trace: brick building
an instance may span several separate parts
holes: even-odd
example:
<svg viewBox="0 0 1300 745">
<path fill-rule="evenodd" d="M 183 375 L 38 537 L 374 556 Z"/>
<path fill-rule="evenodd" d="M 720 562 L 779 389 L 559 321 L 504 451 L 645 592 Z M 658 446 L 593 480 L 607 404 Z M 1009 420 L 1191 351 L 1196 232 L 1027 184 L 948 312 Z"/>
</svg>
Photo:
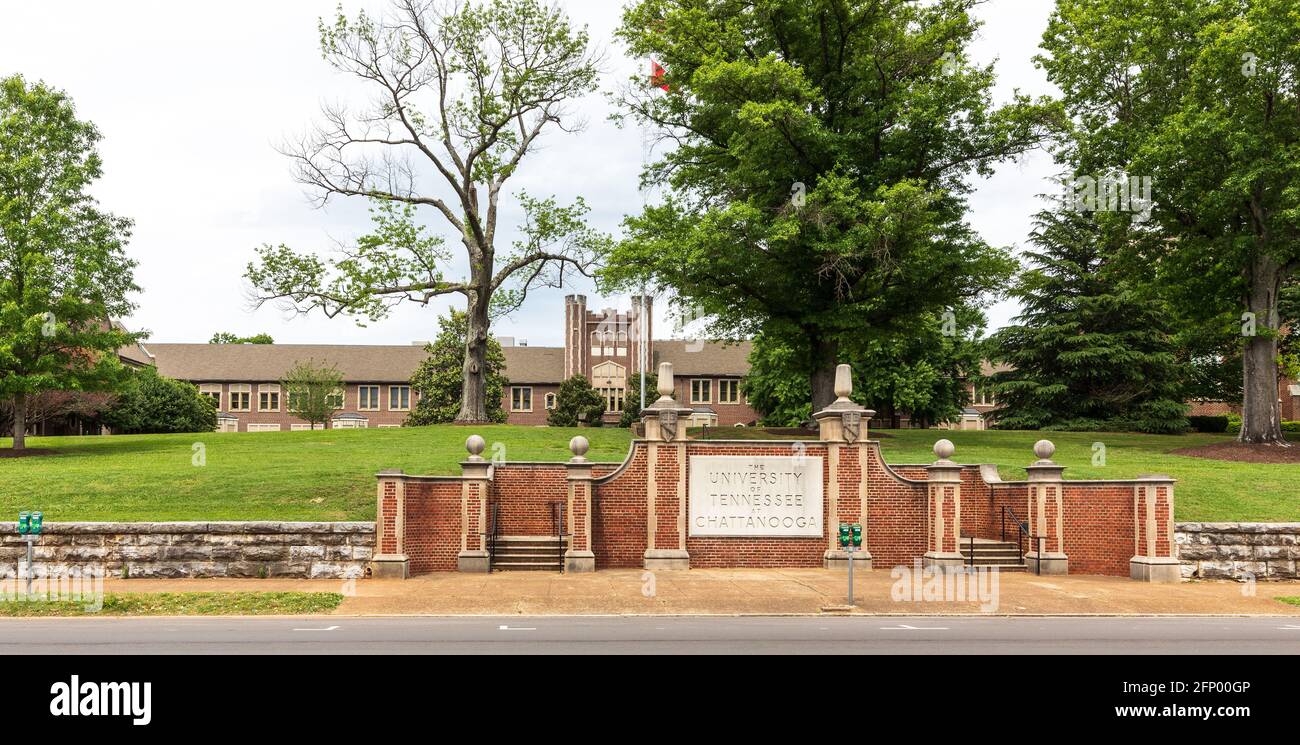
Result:
<svg viewBox="0 0 1300 745">
<path fill-rule="evenodd" d="M 584 295 L 566 297 L 564 347 L 539 347 L 501 337 L 509 383 L 501 401 L 511 424 L 544 425 L 564 379 L 581 374 L 607 399 L 606 423 L 616 423 L 625 405 L 638 406 L 641 391 L 631 388 L 631 376 L 643 369 L 654 370 L 660 362 L 672 362 L 677 370 L 678 399 L 691 406 L 690 425 L 730 426 L 755 423 L 757 415 L 744 400 L 739 383 L 748 369 L 749 342 L 729 343 L 651 339 L 651 298 L 637 296 L 630 311 L 588 311 Z M 422 342 L 408 345 L 180 344 L 144 344 L 144 348 L 161 375 L 192 382 L 218 406 L 220 431 L 282 431 L 306 429 L 310 426 L 290 413 L 279 382 L 296 363 L 307 361 L 337 367 L 344 380 L 331 428 L 400 427 L 420 396 L 409 384 L 412 374 L 427 355 Z M 647 392 L 647 403 L 655 399 L 653 390 Z"/>
</svg>

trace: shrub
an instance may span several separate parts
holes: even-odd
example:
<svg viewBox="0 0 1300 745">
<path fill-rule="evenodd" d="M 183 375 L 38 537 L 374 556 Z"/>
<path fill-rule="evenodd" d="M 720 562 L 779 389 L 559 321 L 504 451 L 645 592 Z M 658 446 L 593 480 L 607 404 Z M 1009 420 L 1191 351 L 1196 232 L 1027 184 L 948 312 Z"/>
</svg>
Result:
<svg viewBox="0 0 1300 745">
<path fill-rule="evenodd" d="M 556 406 L 548 415 L 547 421 L 549 426 L 572 427 L 579 426 L 580 422 L 590 426 L 599 426 L 603 424 L 602 417 L 606 407 L 604 398 L 593 387 L 583 375 L 576 375 L 562 383 L 557 395 Z"/>
<path fill-rule="evenodd" d="M 1189 416 L 1188 421 L 1189 425 L 1198 432 L 1207 433 L 1223 433 L 1227 431 L 1229 426 L 1229 416 L 1225 415 L 1201 415 L 1199 416 Z"/>
<path fill-rule="evenodd" d="M 213 432 L 216 428 L 216 411 L 209 398 L 202 396 L 195 385 L 159 375 L 153 367 L 138 370 L 106 414 L 102 421 L 116 432 L 123 434 L 153 434 L 195 432 Z"/>
</svg>

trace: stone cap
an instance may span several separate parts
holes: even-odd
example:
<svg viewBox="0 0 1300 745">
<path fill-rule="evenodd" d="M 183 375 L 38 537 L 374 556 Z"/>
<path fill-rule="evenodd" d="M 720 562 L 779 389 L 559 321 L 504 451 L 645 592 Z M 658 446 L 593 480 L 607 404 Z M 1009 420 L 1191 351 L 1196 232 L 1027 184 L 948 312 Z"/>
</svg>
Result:
<svg viewBox="0 0 1300 745">
<path fill-rule="evenodd" d="M 836 400 L 823 409 L 813 414 L 814 420 L 849 412 L 861 413 L 868 420 L 877 412 L 866 409 L 849 398 L 852 392 L 852 375 L 851 366 L 847 364 L 841 364 L 836 367 L 835 376 L 834 391 L 837 396 Z"/>
</svg>

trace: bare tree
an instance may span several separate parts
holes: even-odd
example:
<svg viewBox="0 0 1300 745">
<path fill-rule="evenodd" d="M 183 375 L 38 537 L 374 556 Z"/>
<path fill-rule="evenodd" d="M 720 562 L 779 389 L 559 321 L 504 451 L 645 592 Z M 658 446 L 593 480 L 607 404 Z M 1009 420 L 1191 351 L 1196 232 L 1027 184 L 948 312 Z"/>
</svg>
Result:
<svg viewBox="0 0 1300 745">
<path fill-rule="evenodd" d="M 387 15 L 374 19 L 364 13 L 320 23 L 322 53 L 333 67 L 370 85 L 377 94 L 361 111 L 328 104 L 316 129 L 283 149 L 295 162 L 297 180 L 312 188 L 320 205 L 337 195 L 374 199 L 374 231 L 329 261 L 280 246 L 263 246 L 247 272 L 257 304 L 273 301 L 302 313 L 319 310 L 331 317 L 342 314 L 379 319 L 400 302 L 426 304 L 436 297 L 459 293 L 467 300 L 468 330 L 463 369 L 464 382 L 458 422 L 486 421 L 484 397 L 487 343 L 491 317 L 518 308 L 535 286 L 560 286 L 572 273 L 588 274 L 610 240 L 585 226 L 586 203 L 560 206 L 553 199 L 516 195 L 525 217 L 508 253 L 498 257 L 496 243 L 502 188 L 547 129 L 573 132 L 583 127 L 565 105 L 595 89 L 599 60 L 584 29 L 574 30 L 561 10 L 530 0 L 490 0 L 484 3 L 436 3 L 397 0 Z M 414 222 L 421 209 L 431 209 L 457 236 L 468 260 L 468 277 L 448 280 L 443 271 L 452 257 L 440 238 Z"/>
</svg>

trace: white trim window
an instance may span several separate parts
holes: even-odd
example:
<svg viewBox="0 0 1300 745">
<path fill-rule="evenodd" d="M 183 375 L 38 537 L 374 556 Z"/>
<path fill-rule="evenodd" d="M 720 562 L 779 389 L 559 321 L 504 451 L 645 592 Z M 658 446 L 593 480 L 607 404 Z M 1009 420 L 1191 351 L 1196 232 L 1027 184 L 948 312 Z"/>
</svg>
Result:
<svg viewBox="0 0 1300 745">
<path fill-rule="evenodd" d="M 528 386 L 511 386 L 511 412 L 532 412 L 532 387 Z"/>
<path fill-rule="evenodd" d="M 411 389 L 409 385 L 394 385 L 388 387 L 389 397 L 389 403 L 388 407 L 389 411 L 409 411 L 411 407 Z"/>
<path fill-rule="evenodd" d="M 280 386 L 277 384 L 261 384 L 259 387 L 259 397 L 258 410 L 262 412 L 280 412 Z"/>
<path fill-rule="evenodd" d="M 551 392 L 544 395 L 544 405 L 546 410 L 554 410 L 557 405 L 557 393 Z"/>
<path fill-rule="evenodd" d="M 217 411 L 221 411 L 222 399 L 222 384 L 200 384 L 199 391 L 201 395 L 209 398 L 212 402 L 214 407 Z"/>
<path fill-rule="evenodd" d="M 380 386 L 376 385 L 363 385 L 358 387 L 358 410 L 363 411 L 380 411 Z"/>
<path fill-rule="evenodd" d="M 345 394 L 343 389 L 334 389 L 327 397 L 327 405 L 333 410 L 339 410 L 344 408 L 344 398 Z"/>
<path fill-rule="evenodd" d="M 230 411 L 235 412 L 247 412 L 251 411 L 251 396 L 252 388 L 250 384 L 231 384 L 229 387 Z"/>
<path fill-rule="evenodd" d="M 598 392 L 605 401 L 607 412 L 621 413 L 623 409 L 625 389 L 620 387 L 598 388 Z"/>
<path fill-rule="evenodd" d="M 362 418 L 345 418 L 332 420 L 332 429 L 362 429 L 369 428 L 368 419 Z"/>
<path fill-rule="evenodd" d="M 281 429 L 281 425 L 277 423 L 249 423 L 247 426 L 247 432 L 279 432 Z"/>
<path fill-rule="evenodd" d="M 322 430 L 326 429 L 324 423 L 317 423 L 313 424 L 307 423 L 292 423 L 290 426 L 290 431 L 301 431 Z"/>
<path fill-rule="evenodd" d="M 734 379 L 720 379 L 718 382 L 718 404 L 736 404 L 740 403 L 739 382 L 741 381 Z"/>
<path fill-rule="evenodd" d="M 712 404 L 712 380 L 708 379 L 691 379 L 690 383 L 691 387 L 690 392 L 690 403 L 695 404 Z"/>
</svg>

